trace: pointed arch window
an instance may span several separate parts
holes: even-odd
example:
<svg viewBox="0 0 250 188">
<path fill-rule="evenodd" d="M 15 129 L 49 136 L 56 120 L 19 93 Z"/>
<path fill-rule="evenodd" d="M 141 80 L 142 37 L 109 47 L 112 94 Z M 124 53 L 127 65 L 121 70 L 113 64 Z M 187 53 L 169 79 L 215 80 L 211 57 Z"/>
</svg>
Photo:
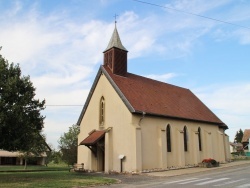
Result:
<svg viewBox="0 0 250 188">
<path fill-rule="evenodd" d="M 167 152 L 171 152 L 171 129 L 170 125 L 167 125 L 166 132 L 167 146 Z"/>
<path fill-rule="evenodd" d="M 184 145 L 184 150 L 185 152 L 188 151 L 188 137 L 187 128 L 185 125 L 183 131 Z"/>
<path fill-rule="evenodd" d="M 201 138 L 201 128 L 199 126 L 198 131 L 198 139 L 199 147 L 199 151 L 202 151 L 202 147 Z"/>
<path fill-rule="evenodd" d="M 105 102 L 104 97 L 101 97 L 100 104 L 100 118 L 99 116 L 100 122 L 100 126 L 104 126 L 105 116 Z"/>
</svg>

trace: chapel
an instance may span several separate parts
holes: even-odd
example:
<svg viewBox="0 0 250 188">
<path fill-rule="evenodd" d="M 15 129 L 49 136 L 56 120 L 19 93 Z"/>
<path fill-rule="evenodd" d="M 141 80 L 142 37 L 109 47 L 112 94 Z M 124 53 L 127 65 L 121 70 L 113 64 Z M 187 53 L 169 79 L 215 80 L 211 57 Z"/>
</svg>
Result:
<svg viewBox="0 0 250 188">
<path fill-rule="evenodd" d="M 230 159 L 229 143 L 229 139 L 225 132 L 228 127 L 200 100 L 188 89 L 151 79 L 131 73 L 127 71 L 128 58 L 127 57 L 128 51 L 123 45 L 119 36 L 116 25 L 108 45 L 104 52 L 103 65 L 101 65 L 98 71 L 77 123 L 80 127 L 80 132 L 78 138 L 78 164 L 84 163 L 84 168 L 95 171 L 114 172 L 141 172 L 145 170 L 156 169 L 165 169 L 171 167 L 183 167 L 189 165 L 196 165 L 206 158 L 212 158 L 220 162 L 225 162 Z"/>
</svg>

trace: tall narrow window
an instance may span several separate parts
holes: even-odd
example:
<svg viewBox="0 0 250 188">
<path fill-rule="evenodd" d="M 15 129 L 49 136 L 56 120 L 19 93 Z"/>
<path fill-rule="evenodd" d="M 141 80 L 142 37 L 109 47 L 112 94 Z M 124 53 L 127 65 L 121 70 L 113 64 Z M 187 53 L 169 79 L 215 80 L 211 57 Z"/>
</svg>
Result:
<svg viewBox="0 0 250 188">
<path fill-rule="evenodd" d="M 199 126 L 198 131 L 198 139 L 199 147 L 199 151 L 202 151 L 201 136 L 201 130 Z"/>
<path fill-rule="evenodd" d="M 166 137 L 167 140 L 167 152 L 171 152 L 171 132 L 170 125 L 167 125 L 166 134 L 167 139 Z"/>
<path fill-rule="evenodd" d="M 105 101 L 103 96 L 100 101 L 100 126 L 104 126 L 105 114 Z"/>
<path fill-rule="evenodd" d="M 187 134 L 187 129 L 185 125 L 183 132 L 184 142 L 184 151 L 188 151 L 188 134 L 187 136 L 188 132 Z"/>
</svg>

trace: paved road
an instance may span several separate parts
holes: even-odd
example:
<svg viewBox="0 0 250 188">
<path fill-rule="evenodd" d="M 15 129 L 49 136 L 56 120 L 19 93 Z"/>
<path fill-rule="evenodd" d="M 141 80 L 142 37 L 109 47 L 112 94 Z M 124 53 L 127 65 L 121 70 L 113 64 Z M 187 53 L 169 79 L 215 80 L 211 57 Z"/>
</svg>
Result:
<svg viewBox="0 0 250 188">
<path fill-rule="evenodd" d="M 142 186 L 144 187 L 159 188 L 168 187 L 179 188 L 185 186 L 185 188 L 202 187 L 202 188 L 219 187 L 228 188 L 232 187 L 237 188 L 250 188 L 250 166 L 241 167 L 243 166 L 239 167 L 238 167 L 227 169 L 216 171 L 218 170 L 210 171 L 205 173 L 199 174 L 193 174 L 182 176 L 180 176 L 163 181 L 148 185 Z"/>
<path fill-rule="evenodd" d="M 225 168 L 217 169 L 219 168 L 214 168 L 214 170 L 204 171 L 199 172 L 201 173 L 195 173 L 191 174 L 168 177 L 161 176 L 161 177 L 152 176 L 144 175 L 109 175 L 108 177 L 116 178 L 122 181 L 120 184 L 116 184 L 108 186 L 99 186 L 99 188 L 113 188 L 117 187 L 122 188 L 132 188 L 136 187 L 155 188 L 178 188 L 182 187 L 189 188 L 197 187 L 206 188 L 215 187 L 228 188 L 232 187 L 237 188 L 250 188 L 250 165 L 249 163 L 245 165 L 236 166 Z"/>
</svg>

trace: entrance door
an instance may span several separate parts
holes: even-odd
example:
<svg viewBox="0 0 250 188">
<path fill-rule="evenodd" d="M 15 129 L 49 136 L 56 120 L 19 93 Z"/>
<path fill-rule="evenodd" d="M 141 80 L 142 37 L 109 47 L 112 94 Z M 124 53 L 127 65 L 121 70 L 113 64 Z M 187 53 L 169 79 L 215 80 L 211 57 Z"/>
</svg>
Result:
<svg viewBox="0 0 250 188">
<path fill-rule="evenodd" d="M 104 139 L 105 141 L 104 136 L 99 142 L 98 140 L 97 147 L 97 171 L 104 171 L 105 169 L 105 164 L 104 166 L 105 162 L 105 143 Z"/>
</svg>

